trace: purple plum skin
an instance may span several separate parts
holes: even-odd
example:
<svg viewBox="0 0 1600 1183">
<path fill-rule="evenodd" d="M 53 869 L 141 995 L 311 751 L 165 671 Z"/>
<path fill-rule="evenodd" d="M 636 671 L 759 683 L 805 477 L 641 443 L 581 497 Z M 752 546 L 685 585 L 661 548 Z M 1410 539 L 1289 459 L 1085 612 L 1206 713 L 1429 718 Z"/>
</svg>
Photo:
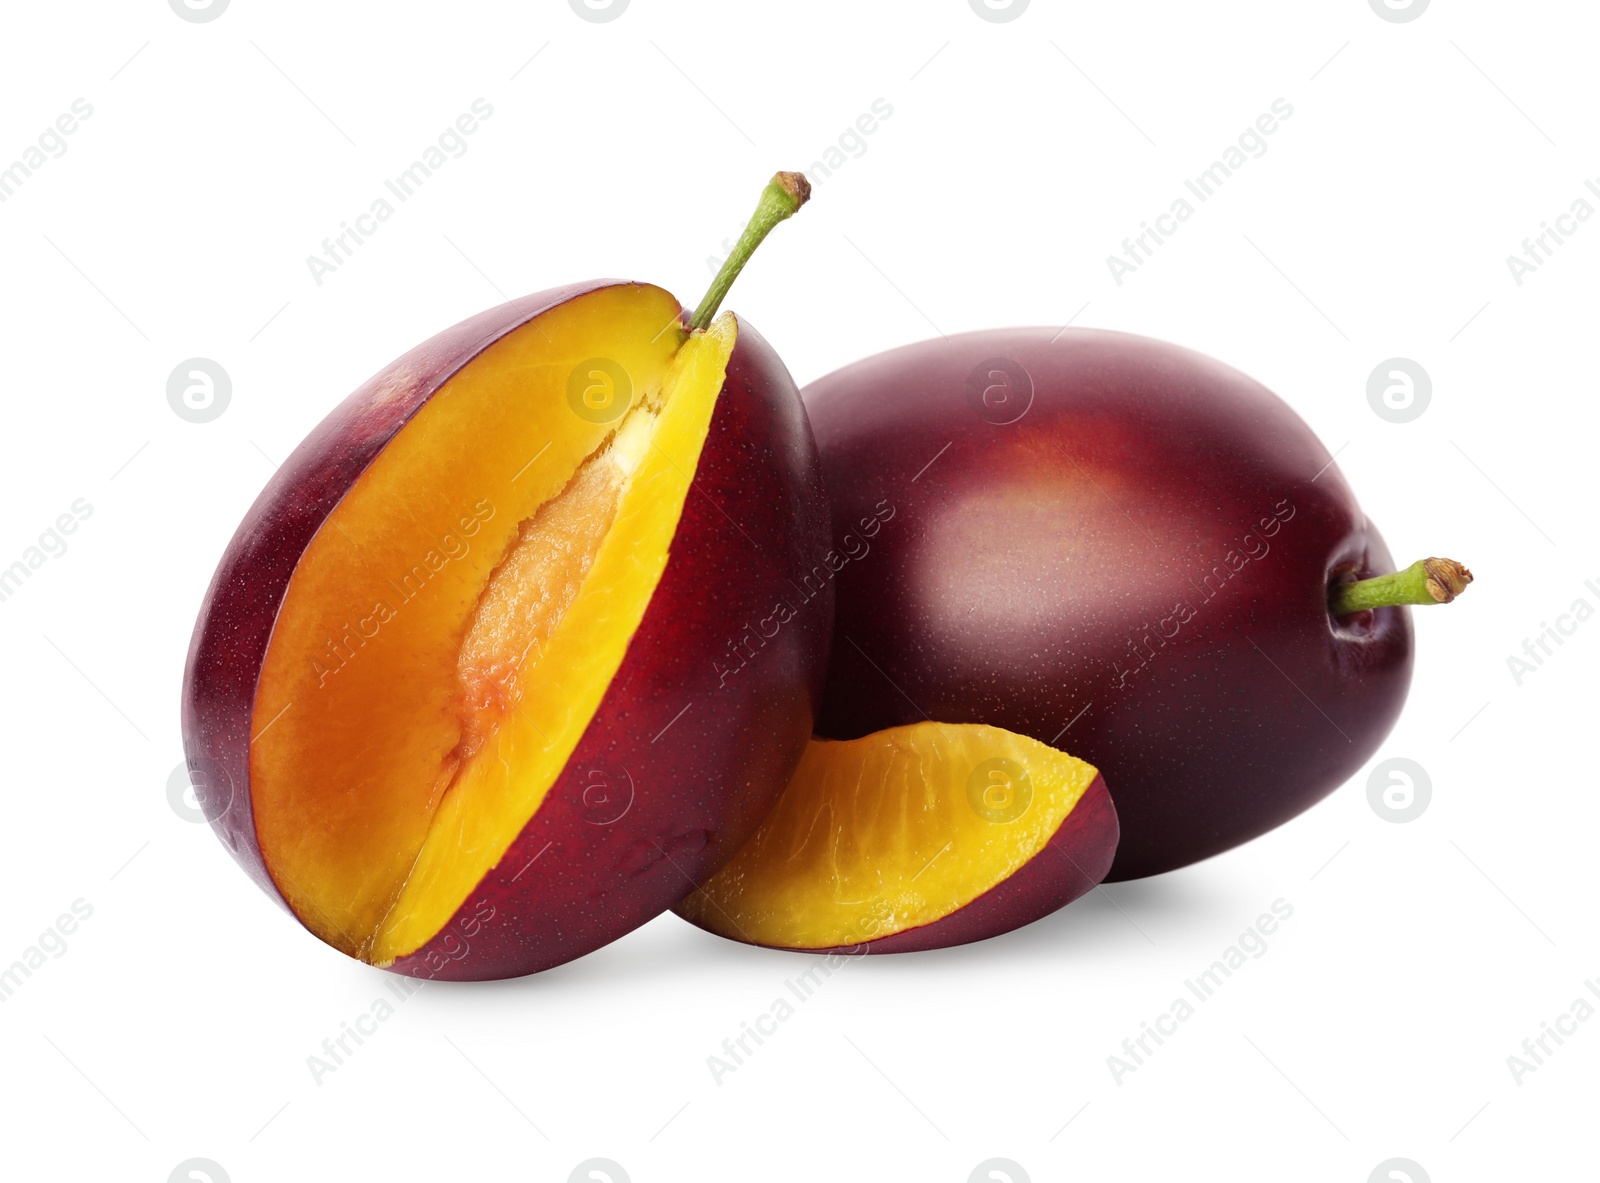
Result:
<svg viewBox="0 0 1600 1183">
<path fill-rule="evenodd" d="M 836 537 L 853 559 L 837 575 L 837 623 L 818 733 L 839 740 L 925 719 L 999 726 L 1059 747 L 1097 766 L 1111 788 L 1122 836 L 1108 882 L 1154 875 L 1200 861 L 1264 834 L 1315 804 L 1359 769 L 1387 735 L 1405 701 L 1413 660 L 1408 610 L 1392 607 L 1335 619 L 1326 608 L 1331 583 L 1393 571 L 1391 556 L 1324 446 L 1290 407 L 1254 380 L 1204 355 L 1151 339 L 1097 330 L 1020 329 L 971 333 L 890 350 L 822 377 L 802 392 L 822 456 Z"/>
</svg>

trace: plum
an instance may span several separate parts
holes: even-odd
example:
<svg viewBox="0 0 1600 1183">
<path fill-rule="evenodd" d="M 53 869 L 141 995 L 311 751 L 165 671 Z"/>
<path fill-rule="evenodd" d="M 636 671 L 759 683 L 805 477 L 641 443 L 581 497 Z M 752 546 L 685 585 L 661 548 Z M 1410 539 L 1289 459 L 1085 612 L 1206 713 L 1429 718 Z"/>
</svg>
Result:
<svg viewBox="0 0 1600 1183">
<path fill-rule="evenodd" d="M 776 807 L 735 858 L 675 910 L 706 930 L 746 943 L 815 952 L 881 953 L 926 950 L 986 939 L 1036 921 L 1094 888 L 1109 869 L 1118 838 L 1117 814 L 1096 768 L 1034 740 L 991 727 L 920 722 L 848 741 L 814 740 Z"/>
<path fill-rule="evenodd" d="M 1357 770 L 1387 734 L 1404 702 L 1412 670 L 1412 627 L 1404 604 L 1445 601 L 1471 576 L 1445 559 L 1393 574 L 1389 553 L 1324 446 L 1288 406 L 1257 382 L 1215 360 L 1170 344 L 1108 331 L 1024 329 L 969 333 L 892 350 L 839 369 L 802 390 L 823 460 L 836 536 L 855 537 L 857 557 L 839 571 L 832 661 L 817 731 L 840 740 L 920 721 L 989 724 L 1071 750 L 1106 773 L 1122 830 L 1109 880 L 1148 876 L 1202 860 L 1262 834 L 1311 806 Z"/>
<path fill-rule="evenodd" d="M 711 320 L 729 281 L 762 236 L 806 198 L 804 177 L 781 173 L 768 188 L 730 269 L 687 324 L 679 301 L 657 286 L 606 279 L 554 289 L 489 310 L 445 331 L 385 368 L 337 408 L 294 452 L 245 516 L 204 597 L 188 657 L 182 709 L 186 756 L 206 814 L 238 861 L 311 932 L 342 952 L 396 972 L 441 979 L 499 978 L 546 969 L 607 943 L 666 909 L 735 853 L 782 791 L 810 739 L 831 628 L 831 583 L 796 591 L 828 546 L 828 518 L 815 447 L 793 380 L 765 340 L 730 313 Z M 741 623 L 770 620 L 780 603 L 790 611 L 759 655 L 730 680 L 717 664 Z"/>
</svg>

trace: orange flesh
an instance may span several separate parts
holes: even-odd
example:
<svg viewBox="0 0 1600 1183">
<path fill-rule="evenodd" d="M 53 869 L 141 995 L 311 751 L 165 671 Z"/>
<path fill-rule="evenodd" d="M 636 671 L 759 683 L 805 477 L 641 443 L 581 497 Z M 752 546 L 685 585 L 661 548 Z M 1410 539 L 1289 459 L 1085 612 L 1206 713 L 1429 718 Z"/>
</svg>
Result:
<svg viewBox="0 0 1600 1183">
<path fill-rule="evenodd" d="M 486 348 L 438 391 L 362 474 L 307 548 L 290 580 L 257 685 L 250 783 L 258 839 L 270 873 L 297 916 L 328 943 L 382 966 L 423 946 L 443 927 L 534 815 L 598 707 L 661 576 L 735 337 L 731 317 L 684 341 L 675 300 L 662 290 L 641 285 L 596 291 L 555 308 Z M 632 379 L 632 406 L 614 422 L 594 423 L 568 405 L 568 375 L 594 357 L 615 360 Z"/>
<path fill-rule="evenodd" d="M 1045 846 L 1097 775 L 1092 766 L 1026 737 L 987 726 L 925 723 L 882 731 L 853 741 L 813 740 L 777 807 L 729 865 L 677 908 L 682 915 L 720 935 L 766 946 L 820 949 L 854 945 L 942 920 L 1015 873 Z"/>
</svg>

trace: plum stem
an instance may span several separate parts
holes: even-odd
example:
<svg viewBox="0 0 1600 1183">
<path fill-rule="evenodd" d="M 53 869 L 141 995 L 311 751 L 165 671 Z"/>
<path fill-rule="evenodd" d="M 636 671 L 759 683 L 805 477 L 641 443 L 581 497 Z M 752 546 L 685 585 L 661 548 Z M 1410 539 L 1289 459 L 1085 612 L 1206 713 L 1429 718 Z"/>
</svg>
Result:
<svg viewBox="0 0 1600 1183">
<path fill-rule="evenodd" d="M 777 172 L 763 191 L 755 211 L 730 254 L 723 264 L 689 322 L 690 331 L 703 331 L 708 327 L 733 283 L 757 248 L 774 227 L 794 214 L 809 199 L 811 186 L 802 172 Z"/>
<path fill-rule="evenodd" d="M 1403 570 L 1359 581 L 1340 584 L 1333 589 L 1329 608 L 1336 617 L 1386 606 L 1450 603 L 1473 581 L 1473 575 L 1463 564 L 1450 559 L 1433 557 L 1417 561 Z"/>
</svg>

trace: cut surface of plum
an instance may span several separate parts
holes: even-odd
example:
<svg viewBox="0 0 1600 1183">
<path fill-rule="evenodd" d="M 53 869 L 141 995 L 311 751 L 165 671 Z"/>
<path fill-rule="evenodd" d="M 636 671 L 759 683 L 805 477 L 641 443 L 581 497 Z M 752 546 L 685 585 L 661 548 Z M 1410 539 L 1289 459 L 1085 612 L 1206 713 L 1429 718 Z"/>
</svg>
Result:
<svg viewBox="0 0 1600 1183">
<path fill-rule="evenodd" d="M 738 330 L 727 316 L 701 335 L 682 332 L 676 302 L 658 288 L 618 286 L 570 300 L 495 341 L 453 375 L 384 448 L 320 529 L 294 570 L 257 683 L 250 771 L 257 836 L 268 871 L 293 911 L 325 941 L 381 966 L 417 950 L 438 933 L 536 812 L 601 702 L 662 575 Z M 585 375 L 612 382 L 615 414 L 581 404 Z"/>
<path fill-rule="evenodd" d="M 1115 816 L 1096 768 L 1041 743 L 991 726 L 925 723 L 887 729 L 852 741 L 813 740 L 776 808 L 730 863 L 678 906 L 679 915 L 714 933 L 748 943 L 794 949 L 933 947 L 991 936 L 1031 921 L 1092 886 L 1109 865 L 1116 839 Z M 1063 834 L 1076 812 L 1095 815 L 1057 873 L 1046 865 L 1027 895 L 941 940 L 935 931 L 980 899 L 989 899 Z M 1085 865 L 1068 867 L 1075 855 Z"/>
</svg>

